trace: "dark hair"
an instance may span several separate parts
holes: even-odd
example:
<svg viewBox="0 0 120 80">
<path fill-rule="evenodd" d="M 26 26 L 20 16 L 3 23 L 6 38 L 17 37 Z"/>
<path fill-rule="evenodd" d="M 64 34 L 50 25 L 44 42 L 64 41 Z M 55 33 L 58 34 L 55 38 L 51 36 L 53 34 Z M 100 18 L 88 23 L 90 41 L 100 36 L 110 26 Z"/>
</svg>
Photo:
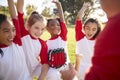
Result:
<svg viewBox="0 0 120 80">
<path fill-rule="evenodd" d="M 60 24 L 60 18 L 56 18 L 54 19 L 47 19 L 47 28 L 49 23 L 49 22 L 53 20 L 57 20 Z"/>
<path fill-rule="evenodd" d="M 30 15 L 27 21 L 27 23 L 30 25 L 28 26 L 32 26 L 36 21 L 38 21 L 44 22 L 44 20 L 43 16 L 38 13 L 39 12 L 33 11 Z"/>
<path fill-rule="evenodd" d="M 0 14 L 0 25 L 5 21 L 7 20 L 7 16 L 3 14 Z"/>
<path fill-rule="evenodd" d="M 2 23 L 7 20 L 7 16 L 3 14 L 0 14 L 0 26 L 1 26 Z M 4 54 L 1 48 L 0 50 L 0 55 L 3 56 Z M 1 28 L 2 27 L 0 27 L 0 28 Z"/>
<path fill-rule="evenodd" d="M 97 19 L 89 18 L 84 24 L 84 28 L 88 23 L 92 22 L 90 23 L 96 23 L 97 25 L 97 31 L 95 35 L 93 37 L 94 40 L 98 35 L 101 30 L 101 27 Z"/>
</svg>

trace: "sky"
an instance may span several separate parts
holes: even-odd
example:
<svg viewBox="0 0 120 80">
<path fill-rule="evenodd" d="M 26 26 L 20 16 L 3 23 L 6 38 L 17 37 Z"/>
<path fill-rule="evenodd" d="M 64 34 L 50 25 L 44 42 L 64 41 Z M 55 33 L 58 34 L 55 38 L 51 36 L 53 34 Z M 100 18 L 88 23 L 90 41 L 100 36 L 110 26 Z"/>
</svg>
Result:
<svg viewBox="0 0 120 80">
<path fill-rule="evenodd" d="M 51 2 L 53 1 L 51 0 L 24 0 L 25 1 L 24 4 L 25 2 L 24 6 L 25 4 L 24 9 L 25 12 L 25 8 L 28 4 L 35 5 L 33 6 L 37 7 L 37 12 L 38 10 L 41 14 L 42 10 L 46 7 L 45 6 L 53 8 L 55 7 L 55 4 Z M 9 6 L 7 4 L 7 0 L 0 0 L 0 5 L 5 6 Z M 17 0 L 14 0 L 15 3 Z"/>
<path fill-rule="evenodd" d="M 36 8 L 37 6 L 37 10 L 40 14 L 45 7 L 46 6 L 51 8 L 51 10 L 55 7 L 56 7 L 54 3 L 52 3 L 52 0 L 23 0 L 25 1 L 24 4 L 25 2 L 24 6 L 25 4 L 24 8 L 24 12 L 26 12 L 25 7 L 29 4 L 31 4 L 35 6 Z M 101 10 L 103 9 L 99 9 L 97 10 L 89 16 L 92 17 L 93 17 L 98 19 L 103 22 L 106 22 L 107 20 L 106 15 L 102 17 L 98 15 L 106 14 Z M 0 0 L 0 5 L 5 6 L 7 6 L 7 0 Z M 15 3 L 17 0 L 14 0 Z M 97 6 L 96 4 L 95 6 Z"/>
</svg>

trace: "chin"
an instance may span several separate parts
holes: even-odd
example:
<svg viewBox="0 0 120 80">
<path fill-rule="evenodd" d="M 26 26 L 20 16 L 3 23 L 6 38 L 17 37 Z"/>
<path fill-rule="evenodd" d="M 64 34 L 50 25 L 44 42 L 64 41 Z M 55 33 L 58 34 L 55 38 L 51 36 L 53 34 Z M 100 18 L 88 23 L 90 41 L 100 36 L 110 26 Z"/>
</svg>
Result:
<svg viewBox="0 0 120 80">
<path fill-rule="evenodd" d="M 12 43 L 13 42 L 9 43 L 8 43 L 4 45 L 10 46 Z"/>
<path fill-rule="evenodd" d="M 87 39 L 91 39 L 93 37 L 87 37 Z"/>
</svg>

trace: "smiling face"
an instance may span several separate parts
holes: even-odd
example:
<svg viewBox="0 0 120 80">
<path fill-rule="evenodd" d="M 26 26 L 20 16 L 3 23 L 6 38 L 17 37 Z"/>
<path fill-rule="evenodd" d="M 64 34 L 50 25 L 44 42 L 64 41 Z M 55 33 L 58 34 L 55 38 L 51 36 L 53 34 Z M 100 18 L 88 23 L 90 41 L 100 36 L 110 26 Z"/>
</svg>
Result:
<svg viewBox="0 0 120 80">
<path fill-rule="evenodd" d="M 28 28 L 28 30 L 31 36 L 37 39 L 38 38 L 40 37 L 45 29 L 45 24 L 40 21 L 35 22 L 31 27 L 30 25 Z"/>
<path fill-rule="evenodd" d="M 97 24 L 95 23 L 90 22 L 86 24 L 84 28 L 85 36 L 86 34 L 87 39 L 89 39 L 93 38 L 93 37 L 97 32 Z"/>
<path fill-rule="evenodd" d="M 42 34 L 46 26 L 46 21 L 43 16 L 38 13 L 39 12 L 33 11 L 29 17 L 27 23 L 27 29 L 29 33 L 32 37 L 36 39 L 37 39 L 38 37 L 39 39 Z"/>
<path fill-rule="evenodd" d="M 5 20 L 5 21 L 1 23 L 0 28 L 0 44 L 3 45 L 7 45 L 7 46 L 11 45 L 15 36 L 16 32 L 15 33 L 15 28 L 10 20 L 6 19 L 8 20 Z"/>
<path fill-rule="evenodd" d="M 52 35 L 50 36 L 55 36 L 59 34 L 60 30 L 60 25 L 59 21 L 55 19 L 50 19 L 52 20 L 48 21 L 47 28 L 48 32 Z"/>
</svg>

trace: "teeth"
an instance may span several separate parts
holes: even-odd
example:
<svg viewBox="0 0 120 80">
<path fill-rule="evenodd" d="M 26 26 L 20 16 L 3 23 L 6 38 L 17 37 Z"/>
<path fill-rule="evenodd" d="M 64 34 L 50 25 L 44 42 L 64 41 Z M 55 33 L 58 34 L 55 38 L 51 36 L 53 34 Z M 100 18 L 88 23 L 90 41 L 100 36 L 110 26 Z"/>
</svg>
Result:
<svg viewBox="0 0 120 80">
<path fill-rule="evenodd" d="M 9 41 L 13 41 L 13 39 L 9 39 Z"/>
</svg>

